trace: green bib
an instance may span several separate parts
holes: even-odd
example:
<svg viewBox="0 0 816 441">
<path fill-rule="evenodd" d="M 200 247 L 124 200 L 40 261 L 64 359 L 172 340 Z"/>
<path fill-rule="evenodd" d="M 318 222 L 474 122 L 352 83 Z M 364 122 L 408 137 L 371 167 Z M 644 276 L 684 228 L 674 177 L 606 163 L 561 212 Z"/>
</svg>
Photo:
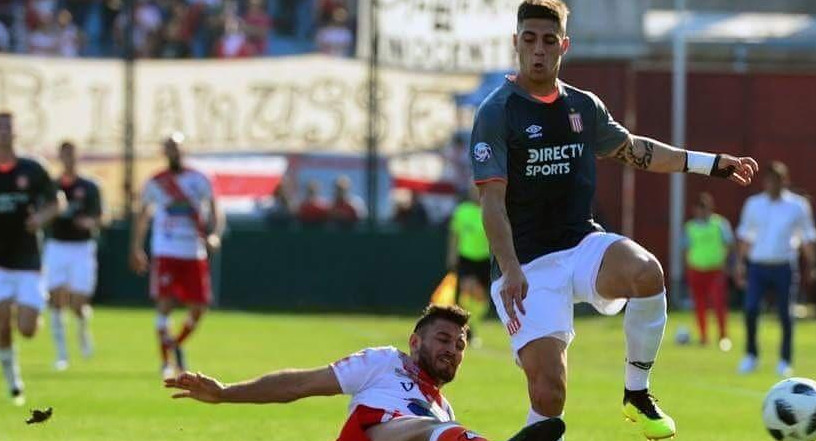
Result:
<svg viewBox="0 0 816 441">
<path fill-rule="evenodd" d="M 721 216 L 714 214 L 705 222 L 701 222 L 694 220 L 687 222 L 685 227 L 688 240 L 687 261 L 688 266 L 692 269 L 704 271 L 709 270 L 721 269 L 725 264 L 728 254 L 728 247 L 723 238 L 723 224 L 724 220 Z"/>
<path fill-rule="evenodd" d="M 490 255 L 489 243 L 482 222 L 482 214 L 481 207 L 477 204 L 471 201 L 467 201 L 462 203 L 457 207 L 452 216 L 450 228 L 458 234 L 459 255 L 471 260 L 481 260 L 488 259 Z"/>
</svg>

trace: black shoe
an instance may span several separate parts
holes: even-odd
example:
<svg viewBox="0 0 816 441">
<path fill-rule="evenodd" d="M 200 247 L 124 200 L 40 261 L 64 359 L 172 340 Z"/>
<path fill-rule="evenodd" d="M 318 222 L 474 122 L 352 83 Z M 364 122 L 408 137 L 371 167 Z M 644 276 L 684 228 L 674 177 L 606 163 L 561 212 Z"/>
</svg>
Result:
<svg viewBox="0 0 816 441">
<path fill-rule="evenodd" d="M 553 418 L 538 422 L 524 428 L 507 441 L 557 441 L 562 437 L 565 432 L 565 423 L 559 418 Z"/>
<path fill-rule="evenodd" d="M 10 394 L 12 401 L 13 404 L 17 406 L 21 406 L 25 404 L 25 397 L 23 393 L 23 390 L 18 388 L 14 388 L 10 390 Z"/>
<path fill-rule="evenodd" d="M 648 389 L 634 391 L 626 389 L 624 390 L 623 405 L 626 406 L 626 404 L 631 403 L 637 410 L 648 418 L 653 420 L 662 418 L 655 404 L 655 399 L 652 395 L 648 393 Z"/>
<path fill-rule="evenodd" d="M 178 371 L 186 371 L 186 362 L 184 353 L 182 349 L 178 344 L 174 348 L 174 352 L 176 360 L 176 364 Z"/>
</svg>

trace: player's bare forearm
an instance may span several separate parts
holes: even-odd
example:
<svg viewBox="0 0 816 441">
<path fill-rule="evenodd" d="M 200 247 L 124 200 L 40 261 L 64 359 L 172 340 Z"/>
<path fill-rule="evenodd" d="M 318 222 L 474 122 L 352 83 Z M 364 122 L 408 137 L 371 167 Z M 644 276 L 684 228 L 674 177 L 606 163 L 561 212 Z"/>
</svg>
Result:
<svg viewBox="0 0 816 441">
<path fill-rule="evenodd" d="M 512 231 L 505 204 L 506 182 L 488 182 L 480 185 L 480 198 L 483 214 L 483 223 L 492 253 L 500 267 L 501 271 L 505 273 L 520 266 L 512 238 Z"/>
<path fill-rule="evenodd" d="M 678 172 L 695 173 L 727 179 L 743 186 L 749 185 L 758 170 L 758 164 L 752 157 L 736 157 L 726 154 L 717 154 L 687 150 L 660 142 L 650 138 L 636 135 L 630 135 L 625 142 L 608 156 L 613 158 L 627 165 L 643 170 L 661 173 L 673 173 Z"/>
<path fill-rule="evenodd" d="M 211 232 L 219 237 L 219 238 L 223 236 L 223 233 L 226 227 L 226 217 L 224 213 L 215 199 L 210 200 L 210 209 L 214 219 L 213 232 Z"/>
<path fill-rule="evenodd" d="M 36 214 L 39 220 L 41 225 L 46 225 L 52 221 L 59 213 L 59 206 L 56 201 L 48 203 L 42 206 Z"/>
<path fill-rule="evenodd" d="M 683 172 L 685 161 L 685 150 L 677 148 L 650 138 L 636 135 L 630 135 L 628 139 L 616 150 L 612 153 L 611 157 L 627 165 L 643 170 L 661 173 Z"/>
<path fill-rule="evenodd" d="M 138 214 L 133 223 L 131 234 L 131 251 L 141 249 L 144 245 L 145 236 L 147 232 L 151 214 L 148 208 L 144 206 Z"/>
<path fill-rule="evenodd" d="M 224 388 L 221 393 L 221 401 L 235 403 L 287 403 L 303 398 L 314 396 L 328 396 L 341 394 L 342 390 L 331 368 L 326 367 L 309 370 L 296 370 L 292 369 L 274 372 L 255 379 L 229 385 Z"/>
<path fill-rule="evenodd" d="M 447 255 L 446 262 L 449 270 L 453 269 L 456 265 L 458 260 L 458 238 L 457 233 L 451 230 L 449 233 Z"/>
</svg>

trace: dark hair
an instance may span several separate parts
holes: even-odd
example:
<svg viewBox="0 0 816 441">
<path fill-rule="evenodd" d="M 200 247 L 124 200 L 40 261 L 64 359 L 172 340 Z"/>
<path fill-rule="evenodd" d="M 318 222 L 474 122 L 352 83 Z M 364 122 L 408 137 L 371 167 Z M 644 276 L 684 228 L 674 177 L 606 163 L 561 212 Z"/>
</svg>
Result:
<svg viewBox="0 0 816 441">
<path fill-rule="evenodd" d="M 75 144 L 73 142 L 69 141 L 63 141 L 60 145 L 60 151 L 61 151 L 67 148 L 74 150 L 76 150 Z"/>
<path fill-rule="evenodd" d="M 772 161 L 768 168 L 768 174 L 775 177 L 780 180 L 784 183 L 789 179 L 789 175 L 788 168 L 783 162 L 779 161 Z"/>
<path fill-rule="evenodd" d="M 712 210 L 713 212 L 714 206 L 714 198 L 710 193 L 706 192 L 701 192 L 698 196 L 695 206 L 704 209 Z"/>
<path fill-rule="evenodd" d="M 7 119 L 11 120 L 12 118 L 12 113 L 10 112 L 0 111 L 0 119 Z"/>
<path fill-rule="evenodd" d="M 428 305 L 423 311 L 414 328 L 414 333 L 419 333 L 426 327 L 432 324 L 438 320 L 446 320 L 456 324 L 467 331 L 468 327 L 468 321 L 470 317 L 470 313 L 457 305 L 444 306 L 436 305 Z"/>
<path fill-rule="evenodd" d="M 556 22 L 563 33 L 567 32 L 566 31 L 567 18 L 570 12 L 565 3 L 561 0 L 525 0 L 518 6 L 517 19 L 517 25 L 519 29 L 523 21 L 527 19 L 547 19 Z"/>
</svg>

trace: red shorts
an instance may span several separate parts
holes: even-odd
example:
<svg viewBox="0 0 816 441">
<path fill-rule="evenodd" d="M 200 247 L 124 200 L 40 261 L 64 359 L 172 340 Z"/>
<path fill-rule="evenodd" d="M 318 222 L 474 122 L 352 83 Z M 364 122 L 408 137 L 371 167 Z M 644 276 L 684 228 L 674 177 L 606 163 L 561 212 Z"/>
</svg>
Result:
<svg viewBox="0 0 816 441">
<path fill-rule="evenodd" d="M 150 294 L 153 299 L 171 298 L 183 303 L 209 304 L 211 300 L 211 286 L 209 264 L 207 260 L 185 259 L 166 257 L 155 257 L 152 261 L 152 265 L 150 277 Z"/>
</svg>

